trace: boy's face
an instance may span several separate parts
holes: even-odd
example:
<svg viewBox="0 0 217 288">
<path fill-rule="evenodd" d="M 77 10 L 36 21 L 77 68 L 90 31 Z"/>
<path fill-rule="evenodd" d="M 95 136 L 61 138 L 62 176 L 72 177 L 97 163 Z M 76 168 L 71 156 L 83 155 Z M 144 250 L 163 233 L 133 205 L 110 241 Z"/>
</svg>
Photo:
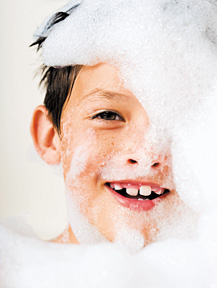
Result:
<svg viewBox="0 0 217 288">
<path fill-rule="evenodd" d="M 174 188 L 172 177 L 169 143 L 166 151 L 162 154 L 150 148 L 150 142 L 148 141 L 149 117 L 143 107 L 137 99 L 129 90 L 125 89 L 118 75 L 118 70 L 108 64 L 101 64 L 91 67 L 83 67 L 76 80 L 71 94 L 63 109 L 61 120 L 61 156 L 65 181 L 68 193 L 80 208 L 80 213 L 88 219 L 89 223 L 96 227 L 108 240 L 113 241 L 119 237 L 120 230 L 123 228 L 139 231 L 145 240 L 145 244 L 151 242 L 160 228 L 160 223 L 162 219 L 168 218 L 173 214 L 172 207 L 181 202 Z M 158 197 L 148 201 L 147 197 Z"/>
</svg>

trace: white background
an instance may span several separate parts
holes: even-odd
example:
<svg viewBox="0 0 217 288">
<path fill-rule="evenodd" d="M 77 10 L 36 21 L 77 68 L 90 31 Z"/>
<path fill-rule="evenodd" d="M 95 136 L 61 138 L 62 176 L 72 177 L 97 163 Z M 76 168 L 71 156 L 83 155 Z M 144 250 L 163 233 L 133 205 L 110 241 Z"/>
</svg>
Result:
<svg viewBox="0 0 217 288">
<path fill-rule="evenodd" d="M 60 0 L 1 0 L 0 5 L 1 15 L 0 20 L 1 30 L 0 51 L 0 74 L 0 95 L 1 99 L 0 110 L 0 131 L 1 135 L 0 150 L 0 221 L 16 216 L 21 216 L 26 218 L 32 226 L 36 233 L 44 239 L 49 239 L 54 237 L 63 231 L 67 224 L 66 217 L 66 210 L 64 198 L 64 187 L 62 178 L 54 174 L 51 168 L 36 161 L 37 159 L 33 152 L 34 151 L 29 130 L 32 113 L 36 106 L 43 103 L 44 94 L 44 90 L 38 87 L 39 77 L 34 78 L 35 73 L 42 63 L 40 56 L 36 54 L 36 48 L 28 48 L 33 41 L 33 33 L 41 23 L 47 16 L 58 8 L 65 4 L 66 1 Z"/>
</svg>

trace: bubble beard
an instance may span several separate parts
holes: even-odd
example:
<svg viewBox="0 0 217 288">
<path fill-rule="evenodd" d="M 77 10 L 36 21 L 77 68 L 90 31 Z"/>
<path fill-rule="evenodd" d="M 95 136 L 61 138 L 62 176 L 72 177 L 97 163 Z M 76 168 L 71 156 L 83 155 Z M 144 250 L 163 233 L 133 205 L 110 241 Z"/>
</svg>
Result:
<svg viewBox="0 0 217 288">
<path fill-rule="evenodd" d="M 154 241 L 164 240 L 173 237 L 184 239 L 195 238 L 197 235 L 197 230 L 198 214 L 189 209 L 184 203 L 179 200 L 175 199 L 168 210 L 168 213 L 165 213 L 165 208 L 163 203 L 158 204 L 156 208 L 151 212 L 145 212 L 133 213 L 130 209 L 120 206 L 117 211 L 108 216 L 114 220 L 114 226 L 115 234 L 114 243 L 125 248 L 129 252 L 133 253 L 137 252 L 150 243 Z M 108 241 L 94 225 L 90 223 L 90 219 L 84 215 L 83 207 L 88 203 L 88 196 L 82 189 L 82 185 L 78 179 L 85 170 L 88 158 L 88 154 L 86 146 L 79 146 L 76 150 L 73 157 L 70 170 L 66 178 L 66 199 L 68 214 L 68 221 L 77 240 L 82 244 L 92 244 Z M 112 154 L 107 156 L 108 160 L 103 163 L 99 171 L 95 172 L 105 179 L 124 179 L 150 176 L 150 170 L 146 168 L 150 165 L 145 152 L 143 154 L 147 161 L 140 161 L 146 163 L 146 167 L 142 166 L 134 172 L 127 169 L 124 170 L 117 165 L 120 153 Z M 90 210 L 92 219 L 97 219 L 98 208 L 94 208 Z M 125 218 L 127 213 L 136 220 L 137 228 L 134 228 L 134 224 Z M 139 229 L 144 230 L 144 226 L 149 231 L 145 233 L 140 233 Z M 166 178 L 169 183 L 171 180 L 171 174 Z M 90 133 L 90 139 L 94 140 L 94 134 Z M 88 174 L 86 179 L 84 176 L 83 181 L 88 181 Z M 103 204 L 102 202 L 99 209 L 103 209 Z"/>
<path fill-rule="evenodd" d="M 139 227 L 144 227 L 146 222 L 150 234 L 147 238 L 136 230 L 133 231 L 131 224 L 126 222 L 124 216 L 127 210 L 131 213 L 129 208 L 123 207 L 119 207 L 119 217 L 116 218 L 116 230 L 117 236 L 115 240 L 116 241 L 124 246 L 128 247 L 130 252 L 136 252 L 142 248 L 142 242 L 141 237 L 144 237 L 143 247 L 155 241 L 161 241 L 172 237 L 182 239 L 194 239 L 198 235 L 197 228 L 199 213 L 194 211 L 186 205 L 187 204 L 178 198 L 174 198 L 171 202 L 169 207 L 166 210 L 164 201 L 158 203 L 154 209 L 150 211 L 135 213 L 134 217 Z M 150 171 L 150 165 L 147 154 L 143 152 L 139 162 L 145 164 L 133 170 L 125 169 L 117 164 L 120 153 L 113 154 L 107 157 L 108 159 L 101 169 L 100 174 L 103 179 L 114 179 L 118 181 L 125 179 L 137 179 L 141 177 L 144 179 L 148 177 L 153 177 L 153 172 Z M 164 180 L 163 186 L 171 185 L 172 175 L 168 173 Z M 137 245 L 133 245 L 133 241 L 138 241 Z M 166 154 L 160 154 L 163 155 L 169 158 Z M 159 183 L 163 180 L 160 178 Z M 163 153 L 167 153 L 165 149 Z M 127 246 L 131 244 L 133 246 Z"/>
</svg>

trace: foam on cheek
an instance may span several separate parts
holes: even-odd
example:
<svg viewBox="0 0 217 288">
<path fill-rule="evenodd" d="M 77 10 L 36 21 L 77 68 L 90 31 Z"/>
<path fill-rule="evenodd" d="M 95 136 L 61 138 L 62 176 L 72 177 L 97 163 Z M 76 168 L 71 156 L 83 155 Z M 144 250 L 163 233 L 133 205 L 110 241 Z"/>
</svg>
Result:
<svg viewBox="0 0 217 288">
<path fill-rule="evenodd" d="M 71 181 L 75 181 L 76 184 L 76 178 L 84 171 L 86 167 L 89 154 L 88 152 L 88 148 L 85 146 L 78 146 L 75 150 L 73 154 L 73 157 L 71 162 L 70 169 L 67 175 L 67 183 L 70 183 Z"/>
<path fill-rule="evenodd" d="M 89 163 L 89 159 L 91 155 L 91 147 L 93 144 L 95 138 L 95 134 L 94 130 L 90 129 L 87 132 L 88 144 L 77 146 L 74 150 L 73 147 L 69 147 L 70 151 L 66 151 L 69 157 L 72 153 L 72 158 L 69 171 L 66 176 L 65 182 L 66 184 L 66 189 L 65 193 L 66 197 L 67 210 L 68 220 L 73 232 L 80 244 L 91 244 L 101 242 L 106 242 L 106 240 L 93 225 L 90 224 L 87 218 L 82 210 L 82 207 L 88 206 L 90 194 L 88 194 L 84 187 L 88 188 L 88 182 L 91 178 L 90 171 L 88 175 L 85 175 L 85 171 Z"/>
<path fill-rule="evenodd" d="M 217 142 L 217 119 L 216 121 L 217 106 L 216 93 L 211 93 L 209 99 L 195 119 L 191 122 L 191 126 L 187 126 L 178 127 L 177 137 L 173 145 L 173 158 L 174 174 L 177 188 L 181 198 L 193 209 L 201 213 L 205 211 L 210 207 L 217 204 L 216 190 L 217 185 L 216 176 L 216 170 L 217 154 L 216 150 Z"/>
<path fill-rule="evenodd" d="M 156 227 L 157 231 L 155 234 L 153 239 L 156 241 L 160 241 L 165 240 L 170 238 L 183 239 L 196 239 L 198 235 L 197 226 L 198 224 L 199 214 L 191 210 L 182 200 L 175 198 L 165 207 L 164 203 L 159 203 L 158 207 L 156 207 L 156 211 L 152 215 L 152 222 L 156 223 Z"/>
<path fill-rule="evenodd" d="M 69 127 L 69 123 L 65 122 L 67 123 L 63 123 L 63 128 L 64 142 L 65 140 L 64 146 L 66 146 L 66 151 L 63 152 L 62 158 L 67 160 L 67 158 L 71 159 L 70 167 L 69 171 L 66 176 L 66 185 L 69 186 L 71 182 L 72 183 L 76 184 L 76 180 L 79 175 L 84 171 L 88 163 L 89 158 L 91 153 L 91 148 L 93 144 L 95 137 L 95 132 L 93 129 L 89 128 L 86 133 L 87 133 L 88 143 L 80 144 L 82 145 L 77 145 L 77 142 L 72 138 L 78 137 L 77 141 L 81 141 L 80 140 L 81 135 L 79 133 L 77 134 L 73 133 L 73 127 Z M 72 120 L 73 119 L 73 115 L 71 115 Z M 70 141 L 69 143 L 70 139 L 72 139 L 71 142 Z"/>
<path fill-rule="evenodd" d="M 86 201 L 88 200 L 81 196 L 84 191 L 78 187 L 77 186 L 78 191 L 74 187 L 73 193 L 73 195 L 71 190 L 66 190 L 66 199 L 68 216 L 68 220 L 74 234 L 80 244 L 92 244 L 100 242 L 107 242 L 106 238 L 102 236 L 102 235 L 97 229 L 97 228 L 90 224 L 87 218 L 88 217 L 85 217 L 80 208 L 81 202 L 84 206 Z"/>
<path fill-rule="evenodd" d="M 114 227 L 116 236 L 114 241 L 119 245 L 125 247 L 129 251 L 134 253 L 139 251 L 142 248 L 153 242 L 166 240 L 170 238 L 183 239 L 196 239 L 198 236 L 197 226 L 199 217 L 198 213 L 192 212 L 179 198 L 175 197 L 169 203 L 161 202 L 152 210 L 147 212 L 134 212 L 129 209 L 119 207 L 118 213 L 113 213 L 112 217 L 115 223 Z"/>
</svg>

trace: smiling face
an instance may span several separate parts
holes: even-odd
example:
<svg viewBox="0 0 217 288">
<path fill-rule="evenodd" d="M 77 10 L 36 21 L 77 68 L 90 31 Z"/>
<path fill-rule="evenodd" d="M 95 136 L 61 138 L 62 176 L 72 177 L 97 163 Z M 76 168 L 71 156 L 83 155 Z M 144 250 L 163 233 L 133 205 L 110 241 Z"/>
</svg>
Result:
<svg viewBox="0 0 217 288">
<path fill-rule="evenodd" d="M 173 215 L 173 207 L 181 204 L 173 185 L 169 142 L 166 150 L 153 149 L 148 138 L 150 125 L 149 117 L 143 107 L 137 99 L 129 90 L 125 89 L 119 77 L 118 70 L 108 64 L 100 64 L 92 67 L 83 67 L 76 80 L 71 94 L 63 109 L 61 120 L 61 158 L 68 195 L 79 208 L 81 214 L 104 236 L 111 241 L 118 239 L 120 231 L 123 227 L 139 232 L 144 238 L 146 244 L 153 240 L 160 228 L 160 217 L 168 218 Z"/>
</svg>

